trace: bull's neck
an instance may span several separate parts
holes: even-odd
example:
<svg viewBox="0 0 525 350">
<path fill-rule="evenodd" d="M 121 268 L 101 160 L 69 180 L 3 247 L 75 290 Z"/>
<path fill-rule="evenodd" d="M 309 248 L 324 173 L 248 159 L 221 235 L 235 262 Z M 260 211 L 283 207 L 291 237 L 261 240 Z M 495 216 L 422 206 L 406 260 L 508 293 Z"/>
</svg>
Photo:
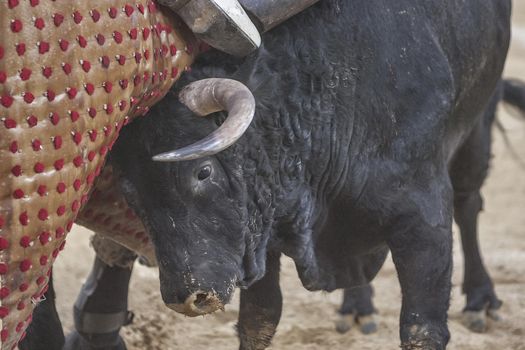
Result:
<svg viewBox="0 0 525 350">
<path fill-rule="evenodd" d="M 266 187 L 271 193 L 271 205 L 274 209 L 274 219 L 289 222 L 295 226 L 297 222 L 307 225 L 320 215 L 319 202 L 338 193 L 347 178 L 354 131 L 353 115 L 347 111 L 349 118 L 336 118 L 338 105 L 327 99 L 326 104 L 314 104 L 315 96 L 302 94 L 297 101 L 289 100 L 281 105 L 263 106 L 259 109 L 253 124 L 246 137 L 251 147 L 255 149 L 258 179 L 264 182 Z"/>
</svg>

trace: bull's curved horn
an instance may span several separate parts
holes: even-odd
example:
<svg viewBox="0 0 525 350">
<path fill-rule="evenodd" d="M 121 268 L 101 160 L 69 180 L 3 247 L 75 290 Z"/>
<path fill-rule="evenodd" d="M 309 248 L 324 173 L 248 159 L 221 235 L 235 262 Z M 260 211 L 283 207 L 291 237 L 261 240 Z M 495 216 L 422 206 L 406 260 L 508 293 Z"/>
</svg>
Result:
<svg viewBox="0 0 525 350">
<path fill-rule="evenodd" d="M 228 111 L 228 116 L 221 126 L 202 140 L 185 147 L 156 155 L 152 159 L 156 161 L 170 162 L 195 159 L 214 154 L 226 149 L 241 137 L 248 127 L 254 115 L 255 109 L 255 100 L 249 89 L 240 82 L 229 79 L 211 78 L 197 81 L 189 84 L 179 94 L 180 101 L 196 114 L 203 116 L 222 110 Z"/>
</svg>

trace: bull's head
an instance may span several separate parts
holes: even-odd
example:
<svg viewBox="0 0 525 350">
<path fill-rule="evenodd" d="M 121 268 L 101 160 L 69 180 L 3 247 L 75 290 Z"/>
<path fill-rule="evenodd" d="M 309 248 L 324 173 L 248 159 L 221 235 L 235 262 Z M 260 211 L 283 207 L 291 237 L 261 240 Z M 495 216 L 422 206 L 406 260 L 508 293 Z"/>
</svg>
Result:
<svg viewBox="0 0 525 350">
<path fill-rule="evenodd" d="M 231 147 L 226 153 L 214 154 L 235 142 L 247 128 L 254 114 L 255 104 L 253 96 L 246 87 L 238 82 L 224 79 L 210 79 L 191 84 L 180 93 L 181 100 L 188 108 L 177 102 L 165 100 L 157 106 L 149 116 L 133 123 L 122 133 L 112 155 L 112 161 L 121 170 L 123 189 L 130 204 L 142 218 L 153 240 L 160 269 L 161 289 L 163 299 L 170 308 L 190 316 L 206 314 L 222 308 L 230 299 L 236 286 L 247 286 L 264 273 L 264 254 L 255 252 L 258 238 L 251 233 L 254 224 L 253 217 L 248 215 L 247 194 L 242 164 L 234 158 L 239 146 Z M 204 115 L 224 109 L 228 111 L 228 116 L 219 127 L 211 120 L 196 118 L 193 113 Z M 189 146 L 178 148 L 192 141 L 201 140 Z M 174 147 L 179 149 L 158 154 Z"/>
</svg>

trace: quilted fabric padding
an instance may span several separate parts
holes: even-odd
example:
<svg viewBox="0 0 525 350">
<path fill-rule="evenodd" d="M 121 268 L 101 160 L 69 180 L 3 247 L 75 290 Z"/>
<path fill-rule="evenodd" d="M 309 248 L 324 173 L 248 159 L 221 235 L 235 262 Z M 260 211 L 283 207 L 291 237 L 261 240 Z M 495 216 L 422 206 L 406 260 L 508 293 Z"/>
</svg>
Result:
<svg viewBox="0 0 525 350">
<path fill-rule="evenodd" d="M 64 247 L 65 238 L 103 165 L 105 157 L 123 125 L 132 117 L 145 113 L 150 105 L 162 97 L 177 78 L 192 63 L 195 40 L 177 21 L 149 0 L 90 0 L 1 0 L 0 5 L 0 334 L 1 350 L 15 348 L 31 319 L 31 313 L 45 291 L 52 263 Z"/>
<path fill-rule="evenodd" d="M 127 204 L 119 189 L 112 167 L 108 164 L 103 169 L 102 173 L 97 179 L 92 193 L 88 202 L 78 215 L 76 223 L 80 224 L 93 231 L 104 238 L 108 238 L 132 251 L 146 259 L 149 266 L 156 266 L 156 259 L 153 246 L 150 241 L 142 222 Z M 109 265 L 113 265 L 111 259 L 113 249 L 118 255 L 119 247 L 113 245 L 110 247 L 104 247 L 94 244 L 95 251 L 99 257 Z"/>
</svg>

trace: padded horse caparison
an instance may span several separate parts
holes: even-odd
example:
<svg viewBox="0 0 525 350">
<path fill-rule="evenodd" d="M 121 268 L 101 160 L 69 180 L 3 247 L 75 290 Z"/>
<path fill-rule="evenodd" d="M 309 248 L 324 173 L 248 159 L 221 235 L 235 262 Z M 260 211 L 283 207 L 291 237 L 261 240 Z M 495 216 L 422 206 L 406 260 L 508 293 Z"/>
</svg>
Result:
<svg viewBox="0 0 525 350">
<path fill-rule="evenodd" d="M 259 34 L 267 31 L 320 0 L 220 0 L 157 0 L 162 4 L 166 5 L 176 12 L 196 35 L 211 46 L 227 53 L 237 56 L 245 56 L 260 46 L 261 39 Z"/>
<path fill-rule="evenodd" d="M 95 179 L 101 171 L 107 153 L 124 124 L 136 116 L 145 114 L 150 106 L 164 96 L 174 82 L 190 64 L 199 49 L 199 43 L 183 23 L 169 11 L 148 0 L 81 1 L 77 0 L 4 0 L 0 4 L 0 350 L 10 350 L 16 347 L 31 319 L 32 311 L 44 294 L 53 261 L 64 247 L 66 235 L 70 230 L 82 205 L 87 202 Z M 146 237 L 142 237 L 141 244 L 145 245 Z"/>
</svg>

